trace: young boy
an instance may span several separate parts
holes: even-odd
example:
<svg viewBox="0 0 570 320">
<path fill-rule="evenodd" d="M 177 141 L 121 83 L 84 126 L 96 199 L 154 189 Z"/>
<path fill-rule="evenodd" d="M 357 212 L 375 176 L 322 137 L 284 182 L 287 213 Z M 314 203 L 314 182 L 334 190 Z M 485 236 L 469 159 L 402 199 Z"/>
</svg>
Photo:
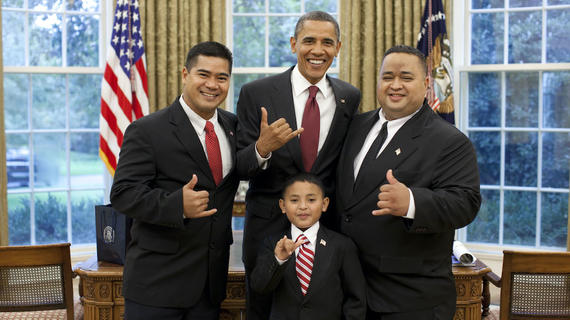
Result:
<svg viewBox="0 0 570 320">
<path fill-rule="evenodd" d="M 274 293 L 271 309 L 271 319 L 302 319 L 319 320 L 349 319 L 360 320 L 365 319 L 366 312 L 365 293 L 365 282 L 357 254 L 356 247 L 350 239 L 319 224 L 320 215 L 326 211 L 330 199 L 324 196 L 322 183 L 316 176 L 306 173 L 299 173 L 286 182 L 279 204 L 283 212 L 291 223 L 291 229 L 284 235 L 275 235 L 266 240 L 251 276 L 251 284 L 253 289 L 262 294 Z"/>
</svg>

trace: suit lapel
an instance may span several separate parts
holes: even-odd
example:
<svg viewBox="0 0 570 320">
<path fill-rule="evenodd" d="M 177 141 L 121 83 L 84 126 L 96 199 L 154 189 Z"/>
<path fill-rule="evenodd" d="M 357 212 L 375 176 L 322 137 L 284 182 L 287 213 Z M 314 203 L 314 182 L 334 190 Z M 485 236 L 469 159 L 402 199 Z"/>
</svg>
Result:
<svg viewBox="0 0 570 320">
<path fill-rule="evenodd" d="M 170 109 L 170 123 L 174 125 L 174 134 L 187 151 L 189 156 L 194 160 L 198 167 L 204 174 L 205 176 L 210 177 L 211 183 L 214 183 L 207 159 L 197 134 L 189 120 L 181 105 L 177 99 Z"/>
<path fill-rule="evenodd" d="M 321 286 L 330 280 L 326 278 L 331 274 L 328 270 L 331 265 L 330 261 L 332 257 L 332 250 L 330 246 L 327 246 L 327 242 L 328 238 L 327 233 L 324 227 L 320 226 L 317 236 L 315 246 L 315 255 L 313 264 L 313 268 L 311 278 L 308 289 L 305 299 L 309 299 L 313 292 L 317 292 Z"/>
<path fill-rule="evenodd" d="M 340 174 L 342 178 L 342 182 L 338 187 L 342 189 L 341 196 L 346 197 L 350 199 L 353 193 L 353 188 L 355 180 L 354 171 L 354 160 L 356 156 L 362 148 L 367 135 L 377 120 L 377 110 L 363 114 L 363 118 L 355 119 L 352 126 L 350 127 L 355 128 L 353 134 L 351 131 L 347 137 L 347 141 L 345 144 L 345 148 L 342 153 L 341 160 L 339 164 L 342 171 Z M 348 202 L 344 201 L 342 202 L 346 204 Z"/>
<path fill-rule="evenodd" d="M 218 108 L 218 121 L 224 131 L 229 142 L 230 148 L 230 153 L 232 157 L 232 167 L 229 173 L 225 176 L 220 185 L 224 183 L 231 174 L 234 169 L 235 171 L 236 165 L 236 135 L 232 128 L 232 125 L 227 115 L 222 112 Z"/>
<path fill-rule="evenodd" d="M 358 189 L 355 190 L 351 199 L 345 209 L 347 209 L 357 204 L 371 193 L 378 193 L 381 185 L 386 183 L 386 172 L 390 169 L 396 170 L 401 163 L 418 149 L 417 141 L 415 138 L 422 134 L 424 127 L 423 123 L 426 116 L 430 116 L 428 112 L 432 112 L 430 108 L 424 105 L 419 112 L 404 124 L 392 139 L 376 160 L 374 160 L 374 164 L 366 168 L 362 168 L 363 172 L 359 182 Z"/>
<path fill-rule="evenodd" d="M 284 273 L 285 282 L 291 287 L 292 292 L 295 292 L 295 296 L 300 302 L 303 298 L 299 281 L 296 274 L 296 258 L 297 258 L 295 253 L 293 253 L 293 257 L 289 258 L 293 260 L 288 264 Z M 285 233 L 289 239 L 292 239 L 290 229 Z"/>
<path fill-rule="evenodd" d="M 273 107 L 268 109 L 272 116 L 268 117 L 269 124 L 274 121 L 280 118 L 284 118 L 293 130 L 297 130 L 297 125 L 296 120 L 294 103 L 292 94 L 291 75 L 292 68 L 281 74 L 279 78 L 274 82 L 273 87 L 274 93 L 271 95 L 272 99 Z M 299 138 L 293 138 L 285 145 L 295 163 L 298 168 L 303 172 L 303 168 Z"/>
</svg>

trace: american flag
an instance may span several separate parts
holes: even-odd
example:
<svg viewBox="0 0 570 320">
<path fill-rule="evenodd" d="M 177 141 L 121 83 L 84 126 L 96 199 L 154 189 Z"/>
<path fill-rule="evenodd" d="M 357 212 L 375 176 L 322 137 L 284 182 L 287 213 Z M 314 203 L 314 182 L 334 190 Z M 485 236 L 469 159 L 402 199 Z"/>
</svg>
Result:
<svg viewBox="0 0 570 320">
<path fill-rule="evenodd" d="M 100 142 L 99 154 L 110 173 L 114 175 L 125 130 L 131 122 L 149 113 L 149 106 L 145 57 L 142 36 L 138 0 L 117 0 L 110 45 L 107 55 L 107 61 L 101 88 Z"/>
<path fill-rule="evenodd" d="M 427 94 L 428 101 L 433 110 L 437 112 L 441 117 L 454 125 L 453 90 L 453 72 L 452 68 L 450 44 L 446 29 L 446 24 L 444 8 L 441 0 L 426 0 L 426 2 L 421 24 L 421 29 L 418 38 L 417 48 L 426 56 L 428 67 L 428 75 L 430 82 Z"/>
</svg>

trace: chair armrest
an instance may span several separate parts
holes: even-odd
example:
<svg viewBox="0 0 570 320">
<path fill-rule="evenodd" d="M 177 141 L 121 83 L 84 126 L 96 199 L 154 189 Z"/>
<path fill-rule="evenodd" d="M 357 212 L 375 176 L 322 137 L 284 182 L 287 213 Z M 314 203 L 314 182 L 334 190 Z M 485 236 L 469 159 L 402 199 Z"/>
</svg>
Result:
<svg viewBox="0 0 570 320">
<path fill-rule="evenodd" d="M 483 278 L 488 281 L 492 283 L 495 286 L 499 288 L 501 288 L 501 277 L 494 273 L 494 272 L 491 271 L 483 275 Z"/>
</svg>

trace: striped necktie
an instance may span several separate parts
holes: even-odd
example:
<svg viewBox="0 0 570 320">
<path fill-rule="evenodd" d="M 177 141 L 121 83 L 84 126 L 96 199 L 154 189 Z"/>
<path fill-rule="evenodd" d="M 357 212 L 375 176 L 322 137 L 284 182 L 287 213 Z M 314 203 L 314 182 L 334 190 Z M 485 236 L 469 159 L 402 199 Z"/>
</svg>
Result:
<svg viewBox="0 0 570 320">
<path fill-rule="evenodd" d="M 297 238 L 296 242 L 301 240 L 303 244 L 299 247 L 299 251 L 296 260 L 296 270 L 297 276 L 300 282 L 301 290 L 304 296 L 306 295 L 310 281 L 312 272 L 314 257 L 314 252 L 308 248 L 309 241 L 305 235 L 302 234 Z"/>
</svg>

